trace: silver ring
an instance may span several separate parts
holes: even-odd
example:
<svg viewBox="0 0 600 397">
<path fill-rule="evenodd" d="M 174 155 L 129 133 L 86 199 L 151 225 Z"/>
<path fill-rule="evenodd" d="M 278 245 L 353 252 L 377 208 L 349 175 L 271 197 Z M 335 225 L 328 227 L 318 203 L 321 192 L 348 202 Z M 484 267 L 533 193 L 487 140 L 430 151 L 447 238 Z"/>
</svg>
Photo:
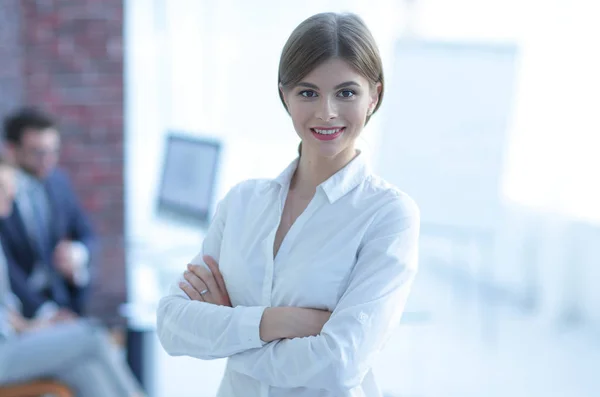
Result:
<svg viewBox="0 0 600 397">
<path fill-rule="evenodd" d="M 202 290 L 204 291 L 199 292 L 200 295 L 204 295 L 205 294 L 210 290 L 206 289 Z"/>
</svg>

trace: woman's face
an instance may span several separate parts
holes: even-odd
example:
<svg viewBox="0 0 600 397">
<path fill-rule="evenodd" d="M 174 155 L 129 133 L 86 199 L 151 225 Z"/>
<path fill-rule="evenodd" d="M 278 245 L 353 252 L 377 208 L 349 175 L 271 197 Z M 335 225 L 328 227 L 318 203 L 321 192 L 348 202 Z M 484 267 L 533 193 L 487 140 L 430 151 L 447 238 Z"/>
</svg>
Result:
<svg viewBox="0 0 600 397">
<path fill-rule="evenodd" d="M 375 108 L 381 88 L 381 82 L 372 88 L 367 79 L 353 69 L 348 63 L 338 58 L 332 58 L 317 67 L 295 86 L 282 92 L 296 130 L 302 141 L 302 154 L 313 153 L 321 157 L 333 157 L 349 151 L 354 152 L 355 142 L 363 129 L 367 116 Z"/>
<path fill-rule="evenodd" d="M 14 170 L 10 167 L 5 165 L 0 165 L 0 218 L 3 218 L 9 216 L 12 210 L 13 205 L 13 201 L 15 194 L 16 189 L 15 178 Z"/>
</svg>

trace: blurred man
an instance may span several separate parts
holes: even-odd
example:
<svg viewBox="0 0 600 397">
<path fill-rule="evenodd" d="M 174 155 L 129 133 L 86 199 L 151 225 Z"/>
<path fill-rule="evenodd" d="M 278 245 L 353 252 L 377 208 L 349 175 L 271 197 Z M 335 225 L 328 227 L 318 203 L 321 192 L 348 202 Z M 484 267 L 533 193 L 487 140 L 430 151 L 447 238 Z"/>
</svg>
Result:
<svg viewBox="0 0 600 397">
<path fill-rule="evenodd" d="M 60 136 L 55 122 L 47 115 L 35 109 L 26 108 L 9 115 L 4 122 L 4 144 L 9 157 L 19 169 L 17 173 L 17 188 L 14 210 L 8 218 L 0 221 L 0 233 L 7 255 L 12 261 L 8 264 L 12 289 L 23 304 L 23 313 L 28 317 L 52 317 L 60 308 L 79 314 L 83 313 L 90 279 L 89 262 L 94 239 L 90 224 L 79 203 L 66 174 L 57 168 L 60 148 Z"/>
<path fill-rule="evenodd" d="M 11 260 L 5 253 L 0 243 L 0 385 L 27 382 L 48 377 L 58 379 L 71 387 L 78 397 L 135 397 L 144 395 L 139 385 L 118 352 L 112 345 L 108 335 L 103 329 L 84 319 L 72 320 L 66 316 L 56 315 L 51 318 L 42 318 L 31 320 L 22 317 L 19 309 L 20 301 L 11 294 L 6 264 Z M 15 170 L 0 158 L 0 219 L 8 216 L 13 208 L 12 201 L 15 194 Z"/>
</svg>

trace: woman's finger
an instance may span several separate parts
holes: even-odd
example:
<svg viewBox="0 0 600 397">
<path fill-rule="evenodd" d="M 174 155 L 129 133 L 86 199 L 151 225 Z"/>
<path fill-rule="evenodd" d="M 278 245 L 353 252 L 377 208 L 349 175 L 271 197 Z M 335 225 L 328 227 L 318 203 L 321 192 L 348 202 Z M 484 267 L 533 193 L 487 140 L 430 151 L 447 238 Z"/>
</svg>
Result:
<svg viewBox="0 0 600 397">
<path fill-rule="evenodd" d="M 179 282 L 179 286 L 186 294 L 191 300 L 200 301 L 204 301 L 201 295 L 192 287 L 188 284 L 184 282 Z"/>
<path fill-rule="evenodd" d="M 217 284 L 214 276 L 211 271 L 207 269 L 201 265 L 193 265 L 188 265 L 188 270 L 197 276 L 206 286 L 208 290 L 208 294 L 212 294 L 216 299 L 220 294 L 220 290 Z"/>
<path fill-rule="evenodd" d="M 202 295 L 206 293 L 205 291 L 208 289 L 207 285 L 195 274 L 188 270 L 184 271 L 184 277 L 187 282 L 199 293 Z"/>
<path fill-rule="evenodd" d="M 208 256 L 204 256 L 203 259 L 211 271 L 222 294 L 225 295 L 227 294 L 227 290 L 222 274 L 219 269 L 218 264 L 212 257 Z"/>
</svg>

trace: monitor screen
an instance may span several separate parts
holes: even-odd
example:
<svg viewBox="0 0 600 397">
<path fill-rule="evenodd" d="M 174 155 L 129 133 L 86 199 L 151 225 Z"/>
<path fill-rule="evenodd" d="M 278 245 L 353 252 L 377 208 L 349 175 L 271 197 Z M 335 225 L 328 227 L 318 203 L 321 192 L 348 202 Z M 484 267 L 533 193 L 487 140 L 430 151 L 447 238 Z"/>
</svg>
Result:
<svg viewBox="0 0 600 397">
<path fill-rule="evenodd" d="M 193 136 L 188 136 L 177 134 L 171 134 L 167 138 L 163 169 L 162 179 L 158 195 L 158 211 L 161 216 L 167 216 L 177 221 L 200 225 L 204 225 L 208 223 L 213 203 L 215 191 L 216 176 L 221 150 L 221 143 L 217 141 Z"/>
</svg>

